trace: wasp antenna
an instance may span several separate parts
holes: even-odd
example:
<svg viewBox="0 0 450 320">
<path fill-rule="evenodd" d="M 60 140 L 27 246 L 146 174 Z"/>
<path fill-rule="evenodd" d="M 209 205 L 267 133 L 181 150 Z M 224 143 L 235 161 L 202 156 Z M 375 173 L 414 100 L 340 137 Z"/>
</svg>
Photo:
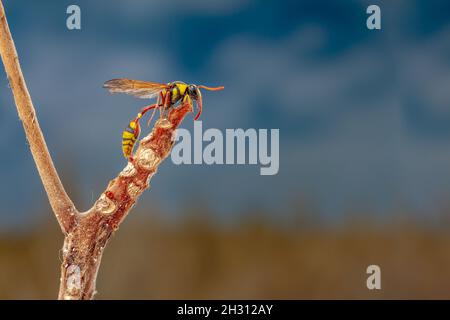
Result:
<svg viewBox="0 0 450 320">
<path fill-rule="evenodd" d="M 211 91 L 219 91 L 224 89 L 224 86 L 212 87 L 208 87 L 203 85 L 199 85 L 198 88 L 199 88 Z"/>
</svg>

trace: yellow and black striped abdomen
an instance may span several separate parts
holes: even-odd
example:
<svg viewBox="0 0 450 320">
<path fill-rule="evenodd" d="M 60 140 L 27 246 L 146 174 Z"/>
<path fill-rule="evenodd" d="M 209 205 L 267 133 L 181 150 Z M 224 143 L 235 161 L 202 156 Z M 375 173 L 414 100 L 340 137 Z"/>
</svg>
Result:
<svg viewBox="0 0 450 320">
<path fill-rule="evenodd" d="M 122 149 L 124 157 L 128 159 L 131 156 L 135 143 L 139 136 L 140 132 L 140 128 L 139 124 L 136 120 L 132 120 L 122 134 Z"/>
</svg>

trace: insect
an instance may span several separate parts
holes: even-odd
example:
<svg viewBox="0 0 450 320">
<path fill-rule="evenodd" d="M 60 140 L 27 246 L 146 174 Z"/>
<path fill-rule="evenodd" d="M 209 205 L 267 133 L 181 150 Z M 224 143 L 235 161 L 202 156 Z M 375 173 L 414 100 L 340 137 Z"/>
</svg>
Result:
<svg viewBox="0 0 450 320">
<path fill-rule="evenodd" d="M 112 93 L 125 93 L 143 99 L 148 99 L 157 98 L 157 102 L 153 104 L 143 107 L 135 119 L 132 120 L 122 134 L 122 150 L 124 155 L 127 160 L 131 156 L 135 143 L 139 136 L 140 130 L 139 120 L 150 110 L 158 108 L 162 114 L 168 111 L 171 107 L 175 107 L 177 103 L 187 103 L 191 104 L 195 101 L 198 108 L 198 112 L 193 120 L 198 120 L 202 112 L 202 95 L 200 89 L 215 91 L 223 90 L 224 86 L 214 87 L 208 87 L 203 85 L 187 84 L 180 81 L 176 81 L 165 84 L 161 83 L 135 80 L 121 78 L 110 80 L 104 83 L 103 87 L 107 89 Z"/>
</svg>

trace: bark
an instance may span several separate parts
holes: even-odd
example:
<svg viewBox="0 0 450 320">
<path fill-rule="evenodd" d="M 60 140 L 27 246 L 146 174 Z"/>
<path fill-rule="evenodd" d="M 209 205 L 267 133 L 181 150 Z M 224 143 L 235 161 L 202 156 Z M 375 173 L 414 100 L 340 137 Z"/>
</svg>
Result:
<svg viewBox="0 0 450 320">
<path fill-rule="evenodd" d="M 95 282 L 103 251 L 110 237 L 118 228 L 144 190 L 150 187 L 150 180 L 156 172 L 159 165 L 169 154 L 174 142 L 175 130 L 188 112 L 192 112 L 192 105 L 186 104 L 178 108 L 171 110 L 167 118 L 162 118 L 157 121 L 151 133 L 141 140 L 138 148 L 133 158 L 117 177 L 110 182 L 105 190 L 90 210 L 84 213 L 78 214 L 74 228 L 66 236 L 63 249 L 63 262 L 61 268 L 61 278 L 59 299 L 91 299 L 95 293 Z"/>
</svg>

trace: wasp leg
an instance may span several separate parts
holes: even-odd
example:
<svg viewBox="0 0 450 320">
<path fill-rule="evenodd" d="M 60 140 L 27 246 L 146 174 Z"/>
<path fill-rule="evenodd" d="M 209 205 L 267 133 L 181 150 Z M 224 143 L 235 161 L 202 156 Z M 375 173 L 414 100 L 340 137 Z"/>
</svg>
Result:
<svg viewBox="0 0 450 320">
<path fill-rule="evenodd" d="M 153 104 L 151 105 L 150 105 L 143 107 L 138 115 L 137 119 L 139 119 L 147 112 L 152 109 L 154 109 L 158 107 L 158 104 Z"/>
<path fill-rule="evenodd" d="M 199 104 L 198 112 L 194 118 L 194 120 L 198 120 L 202 112 L 202 108 Z"/>
<path fill-rule="evenodd" d="M 165 97 L 162 91 L 161 93 L 160 91 L 157 102 L 158 106 L 160 106 L 160 107 L 164 105 L 165 103 Z"/>
<path fill-rule="evenodd" d="M 166 114 L 169 109 L 171 105 L 171 91 L 168 90 L 163 100 L 163 107 L 162 117 L 167 116 L 167 114 Z"/>
<path fill-rule="evenodd" d="M 137 116 L 136 121 L 139 121 L 145 114 L 146 113 L 150 110 L 154 109 L 155 110 L 158 106 L 158 104 L 151 104 L 153 105 L 149 105 L 142 108 L 140 112 L 139 112 Z M 152 119 L 153 117 L 154 111 L 151 117 Z M 151 118 L 148 123 L 149 124 L 151 120 Z"/>
<path fill-rule="evenodd" d="M 153 107 L 153 111 L 147 122 L 147 127 L 149 127 L 152 120 L 153 119 L 157 108 L 155 107 L 154 109 Z"/>
<path fill-rule="evenodd" d="M 200 116 L 202 112 L 202 107 L 203 103 L 202 102 L 202 97 L 200 93 L 196 101 L 196 103 L 198 110 L 198 111 L 195 117 L 194 116 L 194 121 L 198 120 L 198 119 Z"/>
<path fill-rule="evenodd" d="M 161 108 L 163 107 L 164 103 L 164 96 L 162 92 L 160 92 L 156 103 L 158 108 L 160 112 L 160 118 L 161 116 Z M 150 124 L 155 114 L 156 110 L 156 108 L 155 108 L 152 114 L 147 123 L 147 126 L 150 126 Z"/>
<path fill-rule="evenodd" d="M 193 102 L 190 96 L 188 95 L 187 95 L 183 98 L 182 103 L 183 105 L 187 104 L 191 106 L 192 110 L 193 108 Z M 201 107 L 200 105 L 199 111 L 195 118 L 193 119 L 196 120 L 197 120 L 201 113 Z"/>
<path fill-rule="evenodd" d="M 185 96 L 182 101 L 183 104 L 189 103 L 188 104 L 192 105 L 192 100 L 190 96 L 189 95 L 185 95 Z"/>
</svg>

